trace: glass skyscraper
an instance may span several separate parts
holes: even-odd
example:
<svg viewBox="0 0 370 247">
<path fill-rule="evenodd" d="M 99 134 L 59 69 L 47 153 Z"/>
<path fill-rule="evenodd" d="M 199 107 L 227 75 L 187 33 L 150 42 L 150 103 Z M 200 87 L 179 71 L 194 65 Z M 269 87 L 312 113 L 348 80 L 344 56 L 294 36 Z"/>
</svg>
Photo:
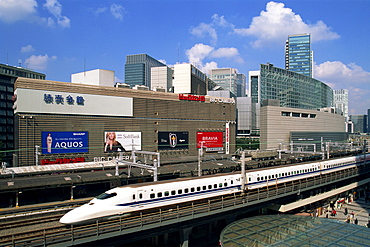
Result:
<svg viewBox="0 0 370 247">
<path fill-rule="evenodd" d="M 153 58 L 146 54 L 138 54 L 134 55 L 126 55 L 125 74 L 125 83 L 132 87 L 136 85 L 143 85 L 151 88 L 151 68 L 156 67 L 167 66 L 159 61 Z"/>
<path fill-rule="evenodd" d="M 285 51 L 285 69 L 311 77 L 313 76 L 312 71 L 313 61 L 311 48 L 310 46 L 311 42 L 310 38 L 310 34 L 300 34 L 296 35 L 289 35 L 286 42 Z"/>
<path fill-rule="evenodd" d="M 301 75 L 301 74 L 275 67 L 271 64 L 266 65 L 262 64 L 260 66 L 260 70 L 259 81 L 256 77 L 255 82 L 250 85 L 250 93 L 252 98 L 252 102 L 261 103 L 267 99 L 275 99 L 280 101 L 280 106 L 285 107 L 305 109 L 316 109 L 320 108 L 331 107 L 333 103 L 333 90 L 326 84 L 316 79 Z M 255 80 L 252 77 L 251 80 Z"/>
</svg>

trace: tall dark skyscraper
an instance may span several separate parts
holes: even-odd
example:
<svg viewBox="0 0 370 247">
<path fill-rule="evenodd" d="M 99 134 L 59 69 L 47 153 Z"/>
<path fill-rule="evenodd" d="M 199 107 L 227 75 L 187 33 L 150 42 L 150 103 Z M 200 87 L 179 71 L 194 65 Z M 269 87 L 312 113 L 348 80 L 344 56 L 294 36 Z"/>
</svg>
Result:
<svg viewBox="0 0 370 247">
<path fill-rule="evenodd" d="M 151 67 L 157 67 L 166 66 L 166 65 L 155 59 L 146 54 L 138 54 L 134 55 L 126 55 L 125 74 L 125 83 L 132 87 L 136 85 L 143 85 L 151 88 Z"/>
<path fill-rule="evenodd" d="M 311 43 L 310 34 L 298 34 L 296 35 L 289 35 L 286 42 L 285 51 L 285 69 L 288 70 L 305 75 L 306 76 L 313 77 L 312 70 L 313 62 L 313 58 L 311 48 Z"/>
</svg>

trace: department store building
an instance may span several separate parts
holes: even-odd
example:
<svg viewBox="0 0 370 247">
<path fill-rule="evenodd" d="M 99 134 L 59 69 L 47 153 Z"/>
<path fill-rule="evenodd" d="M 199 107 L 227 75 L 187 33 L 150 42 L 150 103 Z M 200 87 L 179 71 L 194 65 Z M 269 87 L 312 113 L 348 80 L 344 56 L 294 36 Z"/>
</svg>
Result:
<svg viewBox="0 0 370 247">
<path fill-rule="evenodd" d="M 44 165 L 59 163 L 90 162 L 102 157 L 107 159 L 117 156 L 119 152 L 129 155 L 132 149 L 145 151 L 158 152 L 165 156 L 198 155 L 198 148 L 202 148 L 209 153 L 233 153 L 235 148 L 235 129 L 236 111 L 234 99 L 217 97 L 138 90 L 132 89 L 51 81 L 25 78 L 18 78 L 15 84 L 15 100 L 14 104 L 15 124 L 15 159 L 14 166 Z M 121 144 L 113 145 L 117 149 L 109 149 L 107 138 L 110 132 L 115 132 L 115 138 Z"/>
</svg>

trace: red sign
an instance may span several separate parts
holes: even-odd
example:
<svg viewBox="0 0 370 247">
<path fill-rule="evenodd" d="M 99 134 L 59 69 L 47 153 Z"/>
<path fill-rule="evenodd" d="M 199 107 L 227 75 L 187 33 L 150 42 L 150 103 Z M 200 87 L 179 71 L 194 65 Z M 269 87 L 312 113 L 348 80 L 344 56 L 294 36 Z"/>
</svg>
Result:
<svg viewBox="0 0 370 247">
<path fill-rule="evenodd" d="M 205 96 L 192 95 L 188 95 L 180 94 L 178 96 L 180 100 L 196 101 L 199 101 L 204 102 L 205 100 Z"/>
<path fill-rule="evenodd" d="M 197 148 L 208 148 L 223 147 L 223 132 L 197 132 Z"/>
<path fill-rule="evenodd" d="M 85 162 L 85 158 L 83 157 L 78 157 L 76 158 L 61 158 L 57 159 L 54 161 L 52 161 L 48 159 L 42 159 L 41 161 L 41 165 L 45 165 L 58 164 L 77 163 Z"/>
</svg>

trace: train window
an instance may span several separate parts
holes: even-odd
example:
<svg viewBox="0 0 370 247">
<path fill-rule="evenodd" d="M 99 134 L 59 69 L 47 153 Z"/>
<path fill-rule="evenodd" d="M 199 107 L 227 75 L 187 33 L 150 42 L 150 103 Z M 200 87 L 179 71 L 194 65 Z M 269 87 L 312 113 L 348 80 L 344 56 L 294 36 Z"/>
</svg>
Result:
<svg viewBox="0 0 370 247">
<path fill-rule="evenodd" d="M 179 189 L 178 192 L 178 194 L 182 194 L 182 189 Z"/>
<path fill-rule="evenodd" d="M 139 194 L 139 199 L 142 199 L 143 197 L 142 193 Z"/>
<path fill-rule="evenodd" d="M 274 178 L 274 175 L 271 175 L 272 178 Z"/>
<path fill-rule="evenodd" d="M 96 197 L 98 199 L 102 200 L 107 199 L 113 197 L 117 195 L 118 194 L 114 192 L 112 193 L 103 193 Z"/>
<path fill-rule="evenodd" d="M 219 183 L 219 187 L 222 187 L 222 183 Z"/>
<path fill-rule="evenodd" d="M 190 189 L 192 193 L 193 192 L 195 191 L 195 188 L 192 188 Z"/>
<path fill-rule="evenodd" d="M 249 177 L 249 182 L 251 182 L 251 177 Z"/>
<path fill-rule="evenodd" d="M 217 184 L 214 184 L 214 188 L 217 188 Z"/>
<path fill-rule="evenodd" d="M 233 180 L 231 180 L 230 183 L 233 184 Z"/>
<path fill-rule="evenodd" d="M 165 191 L 164 194 L 164 196 L 169 196 L 170 192 L 169 194 L 169 191 Z"/>
<path fill-rule="evenodd" d="M 288 176 L 292 175 L 290 174 L 292 173 L 288 172 Z"/>
<path fill-rule="evenodd" d="M 227 183 L 225 181 L 224 186 L 225 187 L 227 187 Z"/>
<path fill-rule="evenodd" d="M 260 181 L 260 177 L 257 177 L 257 181 Z"/>
<path fill-rule="evenodd" d="M 155 198 L 155 194 L 153 193 L 151 193 L 150 196 L 151 199 L 154 199 Z"/>
<path fill-rule="evenodd" d="M 189 189 L 187 188 L 183 191 L 186 193 L 190 192 L 189 191 Z"/>
<path fill-rule="evenodd" d="M 158 192 L 157 195 L 158 198 L 162 197 L 162 192 Z"/>
<path fill-rule="evenodd" d="M 135 198 L 135 194 L 133 194 L 133 200 L 135 200 L 136 196 Z"/>
<path fill-rule="evenodd" d="M 212 189 L 212 185 L 208 185 L 208 189 Z"/>
<path fill-rule="evenodd" d="M 265 176 L 265 180 L 267 180 L 267 176 Z"/>
<path fill-rule="evenodd" d="M 197 191 L 201 191 L 201 187 L 199 185 L 197 188 Z"/>
<path fill-rule="evenodd" d="M 271 179 L 271 175 L 270 176 L 269 174 L 268 179 Z"/>
<path fill-rule="evenodd" d="M 176 191 L 174 190 L 172 190 L 171 193 L 171 195 L 176 195 Z"/>
<path fill-rule="evenodd" d="M 205 186 L 203 186 L 203 190 L 206 190 L 208 188 Z"/>
</svg>

